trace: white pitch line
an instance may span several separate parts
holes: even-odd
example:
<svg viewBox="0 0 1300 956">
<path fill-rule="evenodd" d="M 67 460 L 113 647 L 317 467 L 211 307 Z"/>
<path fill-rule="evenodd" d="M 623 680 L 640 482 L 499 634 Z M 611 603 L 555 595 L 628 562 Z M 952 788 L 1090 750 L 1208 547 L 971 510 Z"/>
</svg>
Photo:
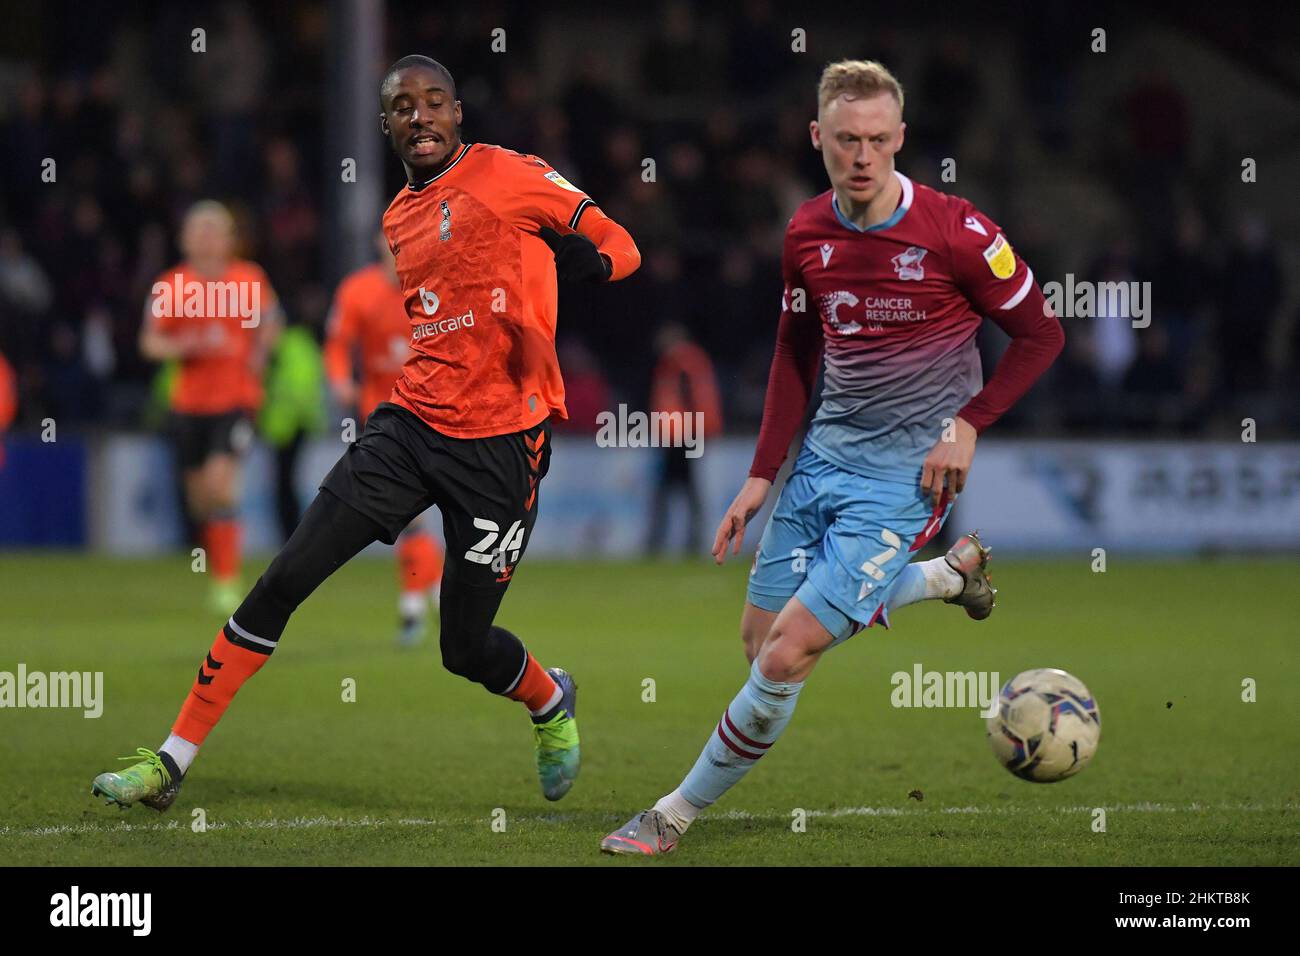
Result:
<svg viewBox="0 0 1300 956">
<path fill-rule="evenodd" d="M 473 826 L 489 821 L 489 817 L 445 819 L 404 818 L 389 820 L 364 817 L 353 819 L 321 816 L 256 820 L 214 821 L 206 825 L 206 831 L 241 830 L 285 830 L 326 828 L 345 829 L 399 827 Z M 971 815 L 1090 814 L 1098 807 L 1090 806 L 1051 807 L 964 807 L 849 807 L 829 810 L 807 809 L 806 815 L 813 818 L 835 818 L 857 816 L 902 817 L 942 814 Z M 35 827 L 0 826 L 0 836 L 59 836 L 84 833 L 163 832 L 188 828 L 188 824 L 174 821 L 145 824 L 123 822 L 115 824 L 86 823 Z M 1100 806 L 1110 812 L 1131 813 L 1271 812 L 1293 811 L 1300 808 L 1292 804 L 1270 805 L 1246 804 L 1219 805 L 1203 804 L 1173 805 L 1144 802 Z M 740 810 L 711 813 L 706 819 L 785 821 L 791 814 L 775 812 L 756 813 Z M 514 815 L 516 821 L 548 824 L 575 821 L 582 815 L 571 814 Z M 606 814 L 608 820 L 622 820 L 622 815 Z"/>
<path fill-rule="evenodd" d="M 377 828 L 387 826 L 435 826 L 446 825 L 452 821 L 417 819 L 382 820 L 365 817 L 357 819 L 333 818 L 320 816 L 280 819 L 221 821 L 207 823 L 205 829 L 209 831 L 218 830 L 306 829 L 317 828 Z M 53 836 L 82 833 L 154 832 L 177 831 L 189 827 L 177 820 L 164 823 L 140 824 L 136 823 L 100 824 L 88 823 L 25 828 L 0 826 L 0 835 Z"/>
<path fill-rule="evenodd" d="M 1185 806 L 1178 806 L 1147 802 L 1131 804 L 1060 807 L 978 807 L 974 806 L 929 808 L 919 807 L 906 808 L 890 807 L 852 807 L 829 810 L 806 810 L 808 817 L 833 818 L 851 816 L 900 816 L 934 814 L 979 815 L 1012 815 L 1042 813 L 1070 814 L 1075 813 L 1091 813 L 1100 807 L 1110 812 L 1159 813 L 1266 811 L 1277 812 L 1298 809 L 1292 805 L 1265 806 L 1248 804 L 1234 805 L 1214 805 L 1193 803 Z M 752 814 L 747 811 L 733 810 L 710 815 L 711 819 L 785 819 L 789 814 Z"/>
</svg>

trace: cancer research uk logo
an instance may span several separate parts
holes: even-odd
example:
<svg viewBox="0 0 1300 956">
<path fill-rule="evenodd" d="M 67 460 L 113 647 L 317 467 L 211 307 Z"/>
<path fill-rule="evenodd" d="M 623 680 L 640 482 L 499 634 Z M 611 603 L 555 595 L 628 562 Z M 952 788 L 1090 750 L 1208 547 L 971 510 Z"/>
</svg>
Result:
<svg viewBox="0 0 1300 956">
<path fill-rule="evenodd" d="M 704 434 L 704 416 L 702 411 L 688 412 L 656 412 L 628 411 L 627 404 L 619 404 L 617 412 L 601 411 L 596 416 L 596 444 L 600 447 L 682 447 L 686 458 L 698 458 L 703 454 Z"/>
<path fill-rule="evenodd" d="M 89 927 L 128 927 L 134 936 L 141 937 L 151 935 L 151 921 L 152 899 L 150 892 L 118 893 L 83 893 L 77 885 L 73 885 L 68 893 L 56 893 L 51 898 L 50 926 L 64 928 Z"/>
<path fill-rule="evenodd" d="M 253 328 L 259 326 L 261 314 L 261 300 L 260 281 L 185 281 L 182 273 L 176 272 L 170 282 L 156 281 L 151 288 L 151 308 L 154 318 L 239 318 L 242 328 Z"/>
<path fill-rule="evenodd" d="M 28 671 L 26 665 L 20 662 L 16 672 L 0 671 L 0 708 L 57 708 L 82 709 L 84 719 L 98 719 L 103 713 L 103 672 L 54 672 Z"/>
<path fill-rule="evenodd" d="M 864 300 L 845 289 L 818 295 L 817 301 L 826 322 L 839 335 L 852 335 L 865 329 L 869 332 L 883 332 L 884 323 L 923 322 L 927 319 L 927 310 L 914 308 L 913 298 L 906 296 L 867 296 Z M 852 316 L 860 304 L 863 308 L 855 313 L 865 321 L 865 326 L 858 319 L 841 317 L 840 310 L 844 309 L 846 315 Z"/>
</svg>

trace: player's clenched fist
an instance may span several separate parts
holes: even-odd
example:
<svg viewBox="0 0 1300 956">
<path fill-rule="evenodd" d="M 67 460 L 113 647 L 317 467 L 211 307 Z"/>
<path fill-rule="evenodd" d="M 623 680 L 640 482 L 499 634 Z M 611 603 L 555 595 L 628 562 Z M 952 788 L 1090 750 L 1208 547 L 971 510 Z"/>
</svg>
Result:
<svg viewBox="0 0 1300 956">
<path fill-rule="evenodd" d="M 542 227 L 538 234 L 554 252 L 557 276 L 560 280 L 570 282 L 604 282 L 610 277 L 611 271 L 609 262 L 589 237 L 577 232 L 561 236 L 557 231 L 549 227 Z"/>
<path fill-rule="evenodd" d="M 963 489 L 973 458 L 977 435 L 975 428 L 958 416 L 952 435 L 945 434 L 934 446 L 924 460 L 921 481 L 922 491 L 930 494 L 936 504 L 940 501 L 946 480 L 952 497 L 959 494 Z"/>
<path fill-rule="evenodd" d="M 747 480 L 725 514 L 717 530 L 712 551 L 716 563 L 720 565 L 725 561 L 727 542 L 733 542 L 732 553 L 739 554 L 743 539 L 746 525 L 762 507 L 772 484 L 768 479 L 750 476 Z"/>
</svg>

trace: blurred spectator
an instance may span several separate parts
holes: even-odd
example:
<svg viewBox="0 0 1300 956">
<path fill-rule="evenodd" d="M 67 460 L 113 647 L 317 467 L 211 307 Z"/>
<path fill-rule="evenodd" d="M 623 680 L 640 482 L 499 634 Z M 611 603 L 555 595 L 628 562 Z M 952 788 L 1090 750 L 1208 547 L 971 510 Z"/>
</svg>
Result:
<svg viewBox="0 0 1300 956">
<path fill-rule="evenodd" d="M 218 25 L 207 38 L 207 51 L 196 59 L 195 92 L 206 101 L 213 148 L 212 187 L 223 193 L 253 198 L 256 180 L 249 176 L 256 150 L 256 130 L 259 111 L 265 108 L 266 85 L 270 70 L 270 52 L 264 34 L 245 3 L 228 0 L 219 9 Z"/>
<path fill-rule="evenodd" d="M 916 145 L 936 164 L 944 158 L 958 156 L 958 147 L 982 97 L 980 80 L 974 68 L 969 40 L 960 34 L 947 34 L 940 40 L 936 50 L 927 60 L 920 74 L 917 120 L 909 125 L 909 133 L 914 131 L 918 141 Z"/>
<path fill-rule="evenodd" d="M 260 219 L 264 226 L 263 238 L 266 243 L 266 265 L 288 288 L 309 281 L 317 272 L 320 251 L 316 241 L 319 231 L 317 201 L 305 183 L 301 170 L 298 148 L 288 137 L 276 137 L 268 143 L 265 152 L 266 179 L 260 205 Z"/>
<path fill-rule="evenodd" d="M 1225 401 L 1232 395 L 1262 391 L 1267 386 L 1271 367 L 1269 347 L 1282 298 L 1282 281 L 1278 254 L 1261 216 L 1251 213 L 1243 216 L 1237 221 L 1232 244 L 1224 264 L 1216 339 L 1217 351 L 1221 361 L 1222 385 Z"/>
<path fill-rule="evenodd" d="M 722 429 L 721 402 L 711 360 L 705 350 L 692 341 L 685 327 L 674 321 L 660 327 L 655 339 L 658 362 L 653 373 L 650 412 L 670 416 L 669 435 L 660 434 L 660 439 L 669 438 L 668 446 L 659 449 L 660 466 L 651 503 L 646 550 L 649 555 L 657 555 L 663 548 L 668 527 L 668 510 L 675 493 L 686 498 L 688 513 L 685 553 L 698 556 L 702 540 L 702 503 L 696 477 L 696 464 L 700 459 L 705 439 L 719 434 Z"/>
<path fill-rule="evenodd" d="M 6 308 L 31 316 L 39 315 L 50 307 L 52 300 L 52 292 L 49 280 L 39 263 L 24 250 L 21 239 L 14 229 L 5 229 L 0 234 L 0 296 L 4 301 Z"/>
<path fill-rule="evenodd" d="M 685 0 L 668 0 L 662 5 L 661 15 L 652 22 L 660 28 L 651 33 L 642 53 L 641 64 L 641 86 L 652 96 L 693 96 L 709 85 L 704 81 L 711 62 L 701 39 L 693 5 Z"/>
<path fill-rule="evenodd" d="M 1190 137 L 1189 113 L 1185 98 L 1153 55 L 1147 55 L 1145 70 L 1124 100 L 1124 111 L 1127 119 L 1130 153 L 1128 186 L 1139 214 L 1138 219 L 1147 231 L 1146 241 L 1158 241 L 1166 232 L 1175 215 L 1175 186 L 1185 175 Z"/>
<path fill-rule="evenodd" d="M 1068 432 L 1094 432 L 1105 420 L 1101 382 L 1098 372 L 1095 342 L 1095 328 L 1091 325 L 1092 319 L 1063 319 L 1066 334 L 1064 350 L 1049 372 L 1054 389 L 1059 398 L 1061 423 Z"/>
<path fill-rule="evenodd" d="M 1176 229 L 1171 242 L 1163 244 L 1153 268 L 1151 278 L 1154 301 L 1154 322 L 1164 327 L 1168 333 L 1170 358 L 1178 365 L 1186 362 L 1208 330 L 1209 323 L 1219 299 L 1217 270 L 1209 254 L 1204 223 L 1200 213 L 1190 205 L 1185 205 L 1178 215 Z"/>
<path fill-rule="evenodd" d="M 565 387 L 565 404 L 569 416 L 567 420 L 557 420 L 554 425 L 555 431 L 594 435 L 598 429 L 596 417 L 599 413 L 612 410 L 613 405 L 609 385 L 593 353 L 580 339 L 570 336 L 562 339 L 557 351 Z"/>
<path fill-rule="evenodd" d="M 1300 376 L 1285 368 L 1286 331 L 1277 326 L 1300 274 L 1260 215 L 1240 217 L 1240 197 L 1223 187 L 1223 170 L 1240 162 L 1242 140 L 1270 131 L 1266 111 L 1243 111 L 1228 128 L 1221 103 L 1187 95 L 1196 63 L 1156 49 L 1107 59 L 1108 85 L 1082 81 L 1098 59 L 1062 36 L 1088 37 L 1089 15 L 1067 4 L 1033 5 L 1011 21 L 953 9 L 936 32 L 904 7 L 872 17 L 869 28 L 814 0 L 792 17 L 774 0 L 746 0 L 733 7 L 667 0 L 581 24 L 570 8 L 497 0 L 455 13 L 411 0 L 389 0 L 387 59 L 419 49 L 448 63 L 466 105 L 466 139 L 538 153 L 566 174 L 635 235 L 646 266 L 618 287 L 561 291 L 561 330 L 574 423 L 585 421 L 590 406 L 644 393 L 654 367 L 653 330 L 669 315 L 683 323 L 718 365 L 733 428 L 756 427 L 774 332 L 782 232 L 797 204 L 827 188 L 822 158 L 808 143 L 817 75 L 823 61 L 844 56 L 880 58 L 898 70 L 909 93 L 902 172 L 985 204 L 1045 282 L 1068 271 L 1100 280 L 1152 282 L 1152 328 L 1134 331 L 1127 317 L 1069 320 L 1070 348 L 1030 401 L 999 423 L 999 434 L 1044 427 L 1037 404 L 1093 431 L 1121 430 L 1134 423 L 1124 396 L 1142 395 L 1140 414 L 1197 435 L 1228 426 L 1203 412 L 1242 392 L 1267 393 L 1262 408 L 1300 407 Z M 125 11 L 88 31 L 58 31 L 59 6 L 22 14 L 35 46 L 0 55 L 0 290 L 0 341 L 23 393 L 20 427 L 53 412 L 121 427 L 143 422 L 152 373 L 133 342 L 150 281 L 178 257 L 170 238 L 193 201 L 215 193 L 231 202 L 248 245 L 240 254 L 262 261 L 287 302 L 298 303 L 332 281 L 323 257 L 330 190 L 322 151 L 333 105 L 323 98 L 331 8 L 228 0 L 212 7 L 204 53 L 191 52 L 192 7 L 170 3 L 147 17 Z M 490 54 L 484 38 L 498 25 L 508 26 L 509 56 Z M 959 158 L 958 184 L 940 182 L 936 157 Z M 812 56 L 790 50 L 795 26 L 806 29 Z M 1257 24 L 1241 23 L 1258 44 L 1283 43 Z M 1234 89 L 1248 90 L 1248 70 L 1236 70 Z M 1268 211 L 1268 221 L 1279 229 L 1286 210 Z M 1100 129 L 1078 128 L 1087 116 L 1100 116 Z M 1300 435 L 1296 414 L 1277 419 Z M 983 55 L 986 49 L 1019 51 L 1020 56 Z"/>
<path fill-rule="evenodd" d="M 1169 347 L 1169 337 L 1165 329 L 1157 324 L 1140 331 L 1138 355 L 1123 376 L 1122 387 L 1124 398 L 1122 406 L 1127 424 L 1140 433 L 1148 433 L 1152 430 L 1177 428 L 1181 423 L 1181 394 L 1183 390 L 1183 377 L 1180 367 L 1172 358 Z"/>
<path fill-rule="evenodd" d="M 727 32 L 727 68 L 730 88 L 737 96 L 762 103 L 768 100 L 789 77 L 793 58 L 790 33 L 774 15 L 774 4 L 769 0 L 746 0 L 734 21 L 729 24 Z"/>
<path fill-rule="evenodd" d="M 1108 394 L 1119 385 L 1137 353 L 1137 333 L 1132 324 L 1137 315 L 1138 271 L 1133 260 L 1132 244 L 1126 239 L 1118 237 L 1111 248 L 1105 252 L 1090 274 L 1097 288 L 1094 314 L 1090 320 L 1093 324 L 1093 347 L 1097 373 L 1101 386 Z"/>
</svg>

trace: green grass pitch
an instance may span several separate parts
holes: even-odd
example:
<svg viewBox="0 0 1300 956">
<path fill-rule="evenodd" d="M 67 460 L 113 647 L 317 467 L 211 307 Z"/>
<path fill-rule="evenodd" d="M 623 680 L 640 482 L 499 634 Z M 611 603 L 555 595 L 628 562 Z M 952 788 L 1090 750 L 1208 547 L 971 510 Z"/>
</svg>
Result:
<svg viewBox="0 0 1300 956">
<path fill-rule="evenodd" d="M 542 800 L 533 769 L 530 728 L 522 709 L 441 670 L 435 642 L 405 653 L 393 647 L 394 583 L 390 561 L 359 558 L 324 584 L 293 619 L 273 660 L 242 691 L 195 764 L 175 806 L 163 816 L 138 806 L 125 813 L 91 800 L 89 781 L 121 755 L 160 743 L 219 624 L 203 607 L 205 580 L 189 571 L 188 556 L 145 561 L 23 554 L 0 557 L 0 669 L 104 671 L 105 705 L 98 720 L 68 710 L 0 709 L 0 862 L 27 865 L 278 864 L 500 865 L 535 864 L 647 865 L 599 855 L 599 838 L 678 783 L 747 673 L 737 631 L 748 563 L 523 563 L 499 616 L 544 663 L 565 666 L 577 677 L 585 767 L 573 792 L 557 805 Z M 789 729 L 767 757 L 687 834 L 676 854 L 648 865 L 733 864 L 1173 865 L 1294 864 L 1300 861 L 1300 677 L 1295 650 L 1295 562 L 1131 562 L 1113 556 L 1106 573 L 1091 573 L 1087 554 L 1071 561 L 993 563 L 1000 605 L 989 622 L 972 623 L 956 608 L 932 602 L 897 613 L 893 632 L 865 631 L 828 655 L 813 675 Z M 1062 666 L 1084 679 L 1098 699 L 1104 728 L 1097 758 L 1080 776 L 1050 786 L 1021 782 L 995 764 L 976 710 L 892 708 L 890 675 L 918 664 L 936 671 L 996 670 L 1004 679 L 1029 666 Z M 1257 682 L 1257 701 L 1242 702 L 1243 679 Z M 356 702 L 342 701 L 344 678 L 356 680 Z M 1105 832 L 1094 832 L 1094 808 L 1105 808 Z M 196 807 L 205 811 L 207 831 L 192 829 Z M 804 833 L 791 827 L 798 809 L 808 811 Z M 645 679 L 654 680 L 655 701 L 643 701 Z"/>
</svg>

